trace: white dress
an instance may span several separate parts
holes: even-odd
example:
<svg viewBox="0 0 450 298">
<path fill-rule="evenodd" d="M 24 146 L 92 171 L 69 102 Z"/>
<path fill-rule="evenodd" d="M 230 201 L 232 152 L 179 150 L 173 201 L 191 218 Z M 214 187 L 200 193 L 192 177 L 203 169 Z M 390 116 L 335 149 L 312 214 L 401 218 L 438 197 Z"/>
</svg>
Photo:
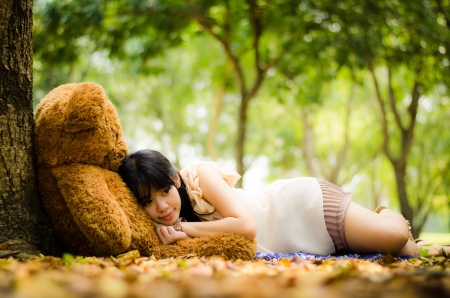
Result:
<svg viewBox="0 0 450 298">
<path fill-rule="evenodd" d="M 335 252 L 334 244 L 327 230 L 324 217 L 322 191 L 316 178 L 307 177 L 279 180 L 259 190 L 253 191 L 245 191 L 233 188 L 249 209 L 256 223 L 257 232 L 258 252 L 264 252 L 293 253 L 302 251 L 322 255 L 327 255 Z M 202 198 L 202 191 L 199 186 L 199 178 L 197 174 L 197 166 L 207 164 L 215 168 L 231 188 L 240 179 L 240 175 L 231 169 L 212 162 L 199 162 L 180 171 L 186 186 L 194 210 L 199 216 L 202 221 L 220 220 L 222 217 L 213 206 Z"/>
</svg>

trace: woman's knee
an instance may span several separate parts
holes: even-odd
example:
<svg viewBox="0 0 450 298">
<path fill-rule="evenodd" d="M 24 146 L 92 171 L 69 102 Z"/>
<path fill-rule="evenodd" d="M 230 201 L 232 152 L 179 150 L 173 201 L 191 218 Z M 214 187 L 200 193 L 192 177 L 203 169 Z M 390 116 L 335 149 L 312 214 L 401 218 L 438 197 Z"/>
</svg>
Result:
<svg viewBox="0 0 450 298">
<path fill-rule="evenodd" d="M 392 211 L 378 214 L 352 202 L 347 211 L 345 219 L 345 235 L 348 246 L 353 251 L 363 253 L 375 252 L 384 253 L 392 253 L 401 249 L 407 242 L 409 235 L 407 223 L 401 215 Z"/>
<path fill-rule="evenodd" d="M 385 234 L 386 244 L 386 253 L 392 253 L 397 251 L 403 248 L 407 243 L 409 239 L 409 233 L 408 226 L 405 220 L 397 219 L 386 223 Z"/>
</svg>

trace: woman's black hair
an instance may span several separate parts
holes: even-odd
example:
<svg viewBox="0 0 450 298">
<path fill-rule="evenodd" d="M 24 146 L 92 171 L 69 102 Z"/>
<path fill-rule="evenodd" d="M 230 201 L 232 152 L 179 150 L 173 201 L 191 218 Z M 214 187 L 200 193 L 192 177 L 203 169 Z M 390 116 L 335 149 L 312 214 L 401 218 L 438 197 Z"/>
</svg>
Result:
<svg viewBox="0 0 450 298">
<path fill-rule="evenodd" d="M 172 186 L 176 186 L 175 180 L 177 172 L 180 178 L 181 185 L 178 190 L 181 200 L 181 204 L 180 217 L 183 217 L 186 221 L 195 222 L 199 222 L 200 220 L 192 208 L 185 184 L 181 176 L 176 169 L 164 155 L 157 151 L 148 149 L 143 149 L 126 156 L 118 170 L 120 176 L 136 197 L 139 203 L 143 206 L 148 205 L 152 191 L 157 191 Z"/>
</svg>

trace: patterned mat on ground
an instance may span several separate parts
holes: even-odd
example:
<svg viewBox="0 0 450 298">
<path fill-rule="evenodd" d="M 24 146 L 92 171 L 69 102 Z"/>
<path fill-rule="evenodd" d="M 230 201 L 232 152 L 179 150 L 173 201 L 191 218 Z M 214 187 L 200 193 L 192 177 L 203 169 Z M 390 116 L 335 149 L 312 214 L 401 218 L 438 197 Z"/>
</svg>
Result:
<svg viewBox="0 0 450 298">
<path fill-rule="evenodd" d="M 379 253 L 373 254 L 366 254 L 362 255 L 350 253 L 348 254 L 340 254 L 321 256 L 323 255 L 318 255 L 302 252 L 288 254 L 276 253 L 267 253 L 257 252 L 255 258 L 256 259 L 263 259 L 267 260 L 285 258 L 292 258 L 296 256 L 306 260 L 313 260 L 342 259 L 363 259 L 369 261 L 376 261 L 381 260 L 384 255 Z M 413 257 L 408 255 L 397 258 L 400 260 L 407 260 Z"/>
</svg>

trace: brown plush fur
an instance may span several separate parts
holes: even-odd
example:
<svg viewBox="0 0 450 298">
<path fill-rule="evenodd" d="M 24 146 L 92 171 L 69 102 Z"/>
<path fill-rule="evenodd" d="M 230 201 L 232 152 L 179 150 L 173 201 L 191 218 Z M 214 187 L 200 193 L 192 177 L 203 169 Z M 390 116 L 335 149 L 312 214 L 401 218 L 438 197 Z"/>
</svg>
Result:
<svg viewBox="0 0 450 298">
<path fill-rule="evenodd" d="M 59 240 L 66 251 L 74 254 L 103 256 L 116 255 L 131 250 L 139 250 L 142 255 L 153 255 L 157 258 L 173 257 L 194 254 L 198 256 L 207 256 L 220 255 L 228 259 L 252 259 L 256 251 L 256 242 L 231 233 L 223 233 L 213 236 L 187 239 L 172 245 L 164 245 L 159 243 L 150 219 L 116 172 L 128 149 L 122 137 L 122 130 L 116 110 L 108 99 L 102 87 L 92 83 L 65 84 L 53 90 L 40 101 L 35 114 L 35 145 L 37 159 L 38 183 L 41 201 Z"/>
</svg>

